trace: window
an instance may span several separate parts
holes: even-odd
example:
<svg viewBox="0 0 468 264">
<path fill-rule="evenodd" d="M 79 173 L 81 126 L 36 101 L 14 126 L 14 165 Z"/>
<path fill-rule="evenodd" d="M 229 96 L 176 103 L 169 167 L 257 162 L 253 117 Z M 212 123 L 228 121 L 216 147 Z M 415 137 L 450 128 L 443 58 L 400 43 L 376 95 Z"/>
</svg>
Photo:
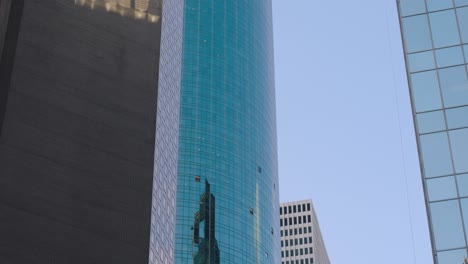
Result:
<svg viewBox="0 0 468 264">
<path fill-rule="evenodd" d="M 460 31 L 462 39 L 462 40 L 464 43 L 468 43 L 468 7 L 465 7 L 457 9 L 458 24 L 460 27 Z"/>
<path fill-rule="evenodd" d="M 301 257 L 303 254 L 303 249 L 301 247 L 300 252 Z"/>
<path fill-rule="evenodd" d="M 298 212 L 301 212 L 301 205 L 298 205 Z"/>
<path fill-rule="evenodd" d="M 280 230 L 280 236 L 283 237 L 283 230 Z"/>
<path fill-rule="evenodd" d="M 298 253 L 298 249 L 295 249 L 295 255 L 298 256 L 299 254 Z"/>
<path fill-rule="evenodd" d="M 453 4 L 452 0 L 427 0 L 427 5 L 428 11 L 434 11 L 446 9 L 451 8 L 453 8 Z"/>
<path fill-rule="evenodd" d="M 297 217 L 294 217 L 294 225 L 297 225 Z"/>
<path fill-rule="evenodd" d="M 459 191 L 459 195 L 462 197 L 467 197 L 468 195 L 468 174 L 460 174 L 462 175 L 457 175 L 457 183 Z M 468 222 L 468 216 L 465 216 L 465 222 Z"/>
<path fill-rule="evenodd" d="M 406 42 L 406 49 L 408 53 L 410 53 L 432 49 L 431 37 L 429 29 L 429 25 L 427 15 L 426 14 L 404 18 L 402 22 L 405 42 Z"/>
<path fill-rule="evenodd" d="M 294 205 L 293 208 L 293 212 L 296 213 L 296 205 Z"/>
<path fill-rule="evenodd" d="M 401 15 L 404 16 L 412 15 L 426 12 L 426 8 L 424 0 L 402 0 L 398 3 L 400 3 L 400 7 Z"/>
<path fill-rule="evenodd" d="M 458 108 L 448 109 L 446 111 L 447 124 L 449 129 L 452 129 L 464 127 L 468 127 L 468 119 L 466 118 L 468 115 L 468 107 L 462 107 Z M 467 50 L 468 52 L 468 48 L 467 46 Z"/>
<path fill-rule="evenodd" d="M 458 31 L 457 23 L 454 9 L 450 10 L 432 13 L 429 14 L 430 23 L 434 48 L 438 48 L 461 44 L 460 43 L 460 39 Z"/>
<path fill-rule="evenodd" d="M 299 234 L 302 234 L 302 228 L 299 228 Z M 300 217 L 299 219 L 301 219 Z"/>
<path fill-rule="evenodd" d="M 284 243 L 282 239 L 281 242 L 281 247 L 284 247 Z"/>
<path fill-rule="evenodd" d="M 285 240 L 285 245 L 287 248 L 288 244 L 288 240 Z"/>
<path fill-rule="evenodd" d="M 451 107 L 460 106 L 468 104 L 468 83 L 467 74 L 465 66 L 456 66 L 458 67 L 445 68 L 439 70 L 439 76 L 441 88 L 443 96 L 443 100 L 446 108 Z"/>
<path fill-rule="evenodd" d="M 293 234 L 292 229 L 289 229 L 289 233 L 291 237 Z"/>
<path fill-rule="evenodd" d="M 303 243 L 303 239 L 301 238 L 299 238 L 299 244 L 302 245 Z"/>
<path fill-rule="evenodd" d="M 308 215 L 308 223 L 311 223 L 311 217 L 312 216 Z"/>
<path fill-rule="evenodd" d="M 307 205 L 307 211 L 308 211 L 312 210 L 310 209 L 311 207 L 309 202 Z"/>
<path fill-rule="evenodd" d="M 445 177 L 426 180 L 428 181 L 426 183 L 428 192 L 429 200 L 432 201 L 448 199 L 457 197 L 457 193 L 455 184 L 455 180 L 453 176 L 448 176 L 450 177 Z"/>
<path fill-rule="evenodd" d="M 283 219 L 280 219 L 280 226 L 283 226 Z"/>
<path fill-rule="evenodd" d="M 280 215 L 282 215 L 282 207 L 280 207 Z"/>
<path fill-rule="evenodd" d="M 422 154 L 423 164 L 425 175 L 428 178 L 437 176 L 448 175 L 453 173 L 452 164 L 447 134 L 446 132 L 423 135 L 420 138 L 421 150 Z"/>
<path fill-rule="evenodd" d="M 290 217 L 289 220 L 289 225 L 292 225 L 292 217 Z"/>
<path fill-rule="evenodd" d="M 297 228 L 294 228 L 294 235 L 297 235 Z"/>
<path fill-rule="evenodd" d="M 307 256 L 308 252 L 308 248 L 305 248 L 305 253 Z"/>
<path fill-rule="evenodd" d="M 433 51 L 428 51 L 426 52 L 421 52 L 410 54 L 408 56 L 408 61 L 410 72 L 416 72 L 421 71 L 430 70 L 435 68 L 435 64 L 434 55 Z"/>
<path fill-rule="evenodd" d="M 296 246 L 297 244 L 298 246 L 298 241 L 297 237 L 294 241 Z"/>
<path fill-rule="evenodd" d="M 417 120 L 419 132 L 420 134 L 433 132 L 445 130 L 446 129 L 445 124 L 444 112 L 442 111 L 435 111 L 433 112 L 429 112 L 425 113 L 417 114 Z"/>
<path fill-rule="evenodd" d="M 284 252 L 282 250 L 281 252 L 281 256 L 283 259 L 284 256 Z"/>
<path fill-rule="evenodd" d="M 306 227 L 302 228 L 304 229 L 304 234 L 307 233 L 307 228 Z M 309 226 L 309 228 L 310 228 L 310 227 Z"/>
<path fill-rule="evenodd" d="M 310 225 L 308 228 L 308 232 L 311 233 L 312 233 L 312 227 Z"/>
<path fill-rule="evenodd" d="M 302 222 L 301 220 L 303 219 L 299 216 L 298 219 L 299 224 L 303 223 Z"/>
<path fill-rule="evenodd" d="M 285 252 L 286 257 L 289 257 L 289 251 L 287 249 Z"/>
<path fill-rule="evenodd" d="M 306 223 L 306 216 L 304 214 L 303 219 L 303 223 Z"/>
<path fill-rule="evenodd" d="M 457 200 L 452 200 L 450 201 L 438 202 L 430 204 L 430 208 L 436 249 L 441 250 L 453 248 L 463 247 L 466 245 L 465 242 L 462 225 L 461 216 L 459 208 L 459 204 Z"/>
<path fill-rule="evenodd" d="M 305 204 L 302 204 L 302 211 L 305 212 L 306 211 L 305 206 Z"/>
<path fill-rule="evenodd" d="M 313 254 L 313 248 L 311 247 L 309 248 L 310 254 Z"/>
<path fill-rule="evenodd" d="M 292 209 L 291 206 L 288 206 L 289 211 L 288 209 L 290 215 L 292 213 Z"/>
<path fill-rule="evenodd" d="M 457 173 L 461 173 L 468 172 L 468 129 L 461 129 L 455 130 L 449 132 L 450 137 L 453 156 L 453 160 L 455 165 L 455 169 Z"/>
<path fill-rule="evenodd" d="M 461 46 L 455 46 L 457 47 L 453 47 L 436 50 L 435 53 L 437 61 L 437 66 L 440 67 L 445 67 L 457 65 L 462 64 L 464 63 L 463 54 L 463 52 Z"/>
<path fill-rule="evenodd" d="M 411 80 L 412 86 L 411 86 L 413 94 L 415 107 L 417 112 L 427 111 L 434 110 L 442 108 L 442 104 L 438 82 L 437 71 L 430 71 L 428 72 L 423 72 L 419 73 L 411 74 Z"/>
<path fill-rule="evenodd" d="M 312 237 L 309 237 L 309 244 L 312 244 Z M 311 252 L 312 252 L 312 251 L 311 250 Z"/>
</svg>

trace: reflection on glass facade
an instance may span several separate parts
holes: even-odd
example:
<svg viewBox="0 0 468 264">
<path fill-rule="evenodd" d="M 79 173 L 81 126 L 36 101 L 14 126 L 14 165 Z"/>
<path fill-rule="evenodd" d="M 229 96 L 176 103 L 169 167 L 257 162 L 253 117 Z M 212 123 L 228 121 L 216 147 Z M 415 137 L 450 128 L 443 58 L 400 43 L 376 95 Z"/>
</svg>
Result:
<svg viewBox="0 0 468 264">
<path fill-rule="evenodd" d="M 130 17 L 136 19 L 142 20 L 146 20 L 150 22 L 155 23 L 160 19 L 162 6 L 162 1 L 158 0 L 74 0 L 77 5 L 83 6 L 87 6 L 92 9 L 98 8 L 102 8 L 109 12 L 117 13 L 123 16 Z"/>
<path fill-rule="evenodd" d="M 278 190 L 273 51 L 271 1 L 239 0 L 235 1 L 211 0 L 185 0 L 184 15 L 183 50 L 177 194 L 176 239 L 175 264 L 256 263 L 280 263 L 279 219 L 277 213 L 279 209 Z"/>
<path fill-rule="evenodd" d="M 400 18 L 414 118 L 429 220 L 434 258 L 436 264 L 462 263 L 467 254 L 468 228 L 468 74 L 467 58 L 468 48 L 468 0 L 398 0 Z"/>
</svg>

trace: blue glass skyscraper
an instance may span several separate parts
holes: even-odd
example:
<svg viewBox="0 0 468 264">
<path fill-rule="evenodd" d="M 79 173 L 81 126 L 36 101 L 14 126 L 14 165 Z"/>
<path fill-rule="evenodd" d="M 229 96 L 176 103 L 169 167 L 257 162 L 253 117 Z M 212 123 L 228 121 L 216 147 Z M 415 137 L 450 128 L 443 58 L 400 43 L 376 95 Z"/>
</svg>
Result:
<svg viewBox="0 0 468 264">
<path fill-rule="evenodd" d="M 468 243 L 468 68 L 468 0 L 400 0 L 398 2 L 410 91 L 421 166 L 421 170 L 431 235 L 434 260 L 436 264 L 462 263 L 467 255 Z"/>
<path fill-rule="evenodd" d="M 175 260 L 177 264 L 196 263 L 280 263 L 279 210 L 277 164 L 272 18 L 271 1 L 228 0 L 186 0 L 184 10 L 181 98 L 179 137 L 179 158 L 177 191 Z"/>
</svg>

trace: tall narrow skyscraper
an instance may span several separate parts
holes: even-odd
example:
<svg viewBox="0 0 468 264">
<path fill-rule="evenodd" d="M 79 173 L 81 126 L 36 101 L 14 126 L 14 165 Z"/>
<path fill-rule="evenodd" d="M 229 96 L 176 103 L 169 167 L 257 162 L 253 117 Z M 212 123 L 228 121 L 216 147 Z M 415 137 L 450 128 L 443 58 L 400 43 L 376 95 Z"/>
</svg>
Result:
<svg viewBox="0 0 468 264">
<path fill-rule="evenodd" d="M 254 1 L 249 0 L 186 0 L 184 10 L 183 50 L 177 195 L 177 214 L 175 263 L 182 264 L 279 263 L 281 259 L 279 253 L 279 219 L 277 213 L 279 209 L 278 188 L 273 51 L 272 14 L 271 0 Z"/>
<path fill-rule="evenodd" d="M 174 222 L 180 89 L 183 0 L 149 0 L 0 0 L 0 263 L 22 264 L 79 263 L 148 264 L 173 263 Z"/>
<path fill-rule="evenodd" d="M 292 202 L 282 203 L 279 210 L 281 231 L 280 230 L 281 242 L 281 252 L 282 264 L 330 264 L 330 262 L 322 236 L 318 220 L 311 200 L 303 200 Z"/>
<path fill-rule="evenodd" d="M 445 264 L 462 263 L 467 256 L 468 228 L 468 68 L 468 0 L 399 0 L 398 5 L 412 106 L 420 160 L 422 178 L 425 194 L 435 264 Z"/>
</svg>

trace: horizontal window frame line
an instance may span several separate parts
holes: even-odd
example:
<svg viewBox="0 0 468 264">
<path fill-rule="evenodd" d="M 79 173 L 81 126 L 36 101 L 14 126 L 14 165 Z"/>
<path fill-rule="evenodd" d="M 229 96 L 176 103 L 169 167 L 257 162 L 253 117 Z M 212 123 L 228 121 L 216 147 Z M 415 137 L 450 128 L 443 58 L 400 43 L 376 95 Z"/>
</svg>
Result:
<svg viewBox="0 0 468 264">
<path fill-rule="evenodd" d="M 467 7 L 468 5 L 462 5 L 460 6 L 456 6 L 449 8 L 442 9 L 433 11 L 430 11 L 426 9 L 426 12 L 418 13 L 405 16 L 401 16 L 401 18 L 405 18 L 412 17 L 420 15 L 427 14 L 435 13 L 450 10 L 460 8 Z"/>
</svg>

